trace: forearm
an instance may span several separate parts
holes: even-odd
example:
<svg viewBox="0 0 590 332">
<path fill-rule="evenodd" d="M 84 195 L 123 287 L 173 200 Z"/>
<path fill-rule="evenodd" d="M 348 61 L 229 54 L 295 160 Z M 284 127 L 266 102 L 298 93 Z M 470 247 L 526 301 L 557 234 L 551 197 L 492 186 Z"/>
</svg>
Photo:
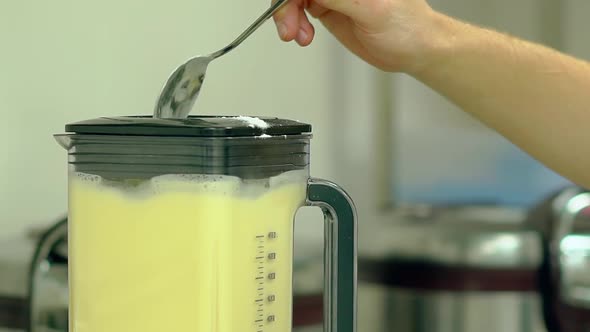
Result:
<svg viewBox="0 0 590 332">
<path fill-rule="evenodd" d="M 586 153 L 590 148 L 590 68 L 589 64 L 541 46 L 526 42 L 491 31 L 471 26 L 435 13 L 432 47 L 423 59 L 425 65 L 409 73 L 443 95 L 463 109 L 502 134 L 531 155 L 573 181 L 590 188 L 590 154 Z"/>
</svg>

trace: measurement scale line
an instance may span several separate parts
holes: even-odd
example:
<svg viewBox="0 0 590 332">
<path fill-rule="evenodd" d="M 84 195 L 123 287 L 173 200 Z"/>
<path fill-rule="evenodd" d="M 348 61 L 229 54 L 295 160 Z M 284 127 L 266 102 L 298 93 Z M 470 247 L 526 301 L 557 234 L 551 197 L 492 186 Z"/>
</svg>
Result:
<svg viewBox="0 0 590 332">
<path fill-rule="evenodd" d="M 259 238 L 264 238 L 264 235 L 259 235 L 255 237 L 258 238 L 261 239 Z"/>
<path fill-rule="evenodd" d="M 258 299 L 254 302 L 261 302 L 262 300 L 263 299 Z"/>
<path fill-rule="evenodd" d="M 263 278 L 263 277 L 257 277 L 256 280 L 264 279 Z"/>
<path fill-rule="evenodd" d="M 263 322 L 262 321 L 264 320 L 259 319 L 259 320 L 254 321 L 257 323 Z"/>
<path fill-rule="evenodd" d="M 262 259 L 265 257 L 261 256 L 257 256 L 256 259 Z"/>
</svg>

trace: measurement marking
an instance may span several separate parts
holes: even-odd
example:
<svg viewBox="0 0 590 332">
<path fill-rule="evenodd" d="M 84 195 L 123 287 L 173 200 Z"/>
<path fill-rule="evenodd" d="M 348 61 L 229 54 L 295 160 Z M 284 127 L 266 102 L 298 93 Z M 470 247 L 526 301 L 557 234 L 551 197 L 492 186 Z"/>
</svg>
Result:
<svg viewBox="0 0 590 332">
<path fill-rule="evenodd" d="M 256 280 L 259 280 L 265 278 L 263 277 L 257 277 Z"/>
<path fill-rule="evenodd" d="M 254 302 L 261 302 L 262 300 L 263 299 L 258 299 Z"/>
<path fill-rule="evenodd" d="M 263 269 L 263 266 L 260 266 L 256 269 Z"/>
<path fill-rule="evenodd" d="M 265 257 L 261 256 L 257 256 L 256 259 L 262 259 Z"/>
<path fill-rule="evenodd" d="M 259 307 L 262 307 L 264 305 L 262 304 L 258 304 Z"/>
<path fill-rule="evenodd" d="M 262 319 L 259 319 L 254 322 L 259 323 L 263 321 Z"/>
<path fill-rule="evenodd" d="M 261 238 L 264 238 L 266 236 L 262 235 L 259 235 L 255 237 L 259 239 Z"/>
<path fill-rule="evenodd" d="M 265 288 L 259 288 L 256 290 L 261 291 Z"/>
<path fill-rule="evenodd" d="M 257 247 L 259 248 L 264 248 L 264 245 L 260 245 L 260 246 Z"/>
</svg>

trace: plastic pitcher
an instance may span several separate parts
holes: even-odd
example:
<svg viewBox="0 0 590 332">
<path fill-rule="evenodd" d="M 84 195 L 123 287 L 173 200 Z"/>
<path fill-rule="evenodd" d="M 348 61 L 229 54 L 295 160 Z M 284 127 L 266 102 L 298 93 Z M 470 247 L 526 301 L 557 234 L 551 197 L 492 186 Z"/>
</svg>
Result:
<svg viewBox="0 0 590 332">
<path fill-rule="evenodd" d="M 335 184 L 309 177 L 309 149 L 311 126 L 300 122 L 273 118 L 199 116 L 182 120 L 145 117 L 100 118 L 66 125 L 66 134 L 56 135 L 56 140 L 68 150 L 69 174 L 69 238 L 70 332 L 291 332 L 292 308 L 293 221 L 298 209 L 306 204 L 323 208 L 325 219 L 325 258 L 324 325 L 328 332 L 352 332 L 356 330 L 356 212 L 350 197 Z"/>
</svg>

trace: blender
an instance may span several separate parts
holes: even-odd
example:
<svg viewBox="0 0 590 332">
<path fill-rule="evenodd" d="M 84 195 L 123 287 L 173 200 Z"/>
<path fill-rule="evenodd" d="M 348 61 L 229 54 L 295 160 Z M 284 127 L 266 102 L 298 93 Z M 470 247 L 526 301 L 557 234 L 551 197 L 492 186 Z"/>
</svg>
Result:
<svg viewBox="0 0 590 332">
<path fill-rule="evenodd" d="M 56 140 L 68 151 L 69 217 L 68 228 L 70 301 L 69 330 L 75 332 L 149 332 L 153 331 L 220 332 L 289 332 L 292 325 L 293 218 L 299 208 L 306 205 L 321 207 L 325 217 L 324 330 L 330 332 L 356 332 L 356 214 L 353 202 L 343 189 L 328 181 L 311 178 L 309 173 L 311 125 L 280 118 L 193 116 L 183 119 L 162 119 L 149 116 L 128 116 L 92 119 L 66 125 L 66 134 L 56 135 Z"/>
</svg>

